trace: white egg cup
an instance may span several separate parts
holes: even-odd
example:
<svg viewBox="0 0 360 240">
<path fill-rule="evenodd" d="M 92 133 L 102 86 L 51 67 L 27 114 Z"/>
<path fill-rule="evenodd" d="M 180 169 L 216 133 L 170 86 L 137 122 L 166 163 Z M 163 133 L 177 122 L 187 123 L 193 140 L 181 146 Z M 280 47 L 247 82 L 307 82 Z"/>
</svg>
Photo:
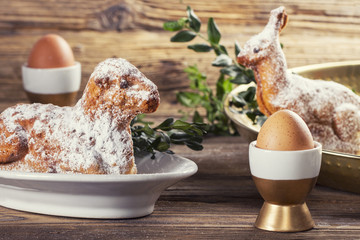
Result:
<svg viewBox="0 0 360 240">
<path fill-rule="evenodd" d="M 249 156 L 250 170 L 257 189 L 265 201 L 263 206 L 256 220 L 255 227 L 265 230 L 283 232 L 295 232 L 307 230 L 314 227 L 314 222 L 305 201 L 307 196 L 314 186 L 320 171 L 322 147 L 320 143 L 314 141 L 315 147 L 307 150 L 287 151 L 276 151 L 263 149 L 256 147 L 256 141 L 252 141 L 249 147 Z"/>
<path fill-rule="evenodd" d="M 45 68 L 41 69 L 37 68 L 30 68 L 25 63 L 22 67 L 22 72 L 23 86 L 31 102 L 50 103 L 62 106 L 75 104 L 78 92 L 80 88 L 81 80 L 81 65 L 79 62 L 75 62 L 75 65 L 67 67 L 59 68 Z"/>
</svg>

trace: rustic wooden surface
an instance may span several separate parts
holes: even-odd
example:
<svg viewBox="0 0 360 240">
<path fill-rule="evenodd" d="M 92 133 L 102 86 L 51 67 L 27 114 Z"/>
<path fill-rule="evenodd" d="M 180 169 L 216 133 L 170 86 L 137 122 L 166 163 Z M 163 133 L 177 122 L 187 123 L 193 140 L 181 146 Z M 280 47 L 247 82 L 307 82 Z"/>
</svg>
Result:
<svg viewBox="0 0 360 240">
<path fill-rule="evenodd" d="M 191 5 L 204 24 L 209 17 L 214 17 L 223 35 L 222 42 L 232 52 L 235 39 L 242 45 L 251 35 L 260 31 L 266 24 L 270 10 L 281 5 L 285 5 L 290 16 L 288 27 L 282 32 L 281 38 L 289 67 L 335 61 L 356 60 L 360 57 L 360 2 L 347 0 L 341 1 L 294 1 L 237 1 L 233 0 L 213 1 L 145 0 L 93 1 L 0 0 L 0 111 L 18 102 L 27 102 L 21 81 L 21 65 L 26 62 L 28 53 L 37 39 L 48 32 L 62 35 L 73 48 L 76 59 L 82 63 L 82 90 L 96 64 L 103 59 L 113 56 L 127 58 L 159 86 L 162 99 L 161 108 L 151 118 L 159 121 L 168 116 L 181 116 L 178 112 L 180 108 L 174 97 L 176 91 L 187 88 L 188 82 L 183 71 L 185 66 L 195 64 L 208 75 L 209 83 L 213 86 L 218 76 L 218 71 L 209 65 L 215 56 L 211 53 L 195 53 L 187 49 L 185 43 L 170 43 L 169 39 L 173 34 L 162 30 L 162 22 L 169 20 L 174 20 L 184 16 L 186 5 Z M 317 226 L 313 230 L 300 233 L 284 234 L 267 232 L 255 229 L 253 224 L 261 206 L 262 201 L 249 175 L 247 143 L 239 137 L 218 137 L 205 140 L 205 151 L 193 152 L 181 147 L 174 148 L 176 152 L 195 161 L 199 167 L 199 173 L 178 183 L 163 193 L 157 203 L 153 214 L 143 218 L 123 220 L 89 220 L 47 216 L 21 212 L 0 207 L 0 239 L 211 239 L 355 239 L 360 237 L 360 195 L 342 192 L 317 185 L 309 196 L 307 202 Z"/>
<path fill-rule="evenodd" d="M 258 230 L 252 226 L 263 202 L 254 185 L 249 175 L 247 144 L 239 137 L 217 137 L 205 140 L 205 150 L 201 152 L 194 152 L 182 147 L 175 148 L 176 152 L 195 161 L 200 169 L 197 174 L 172 186 L 161 195 L 155 206 L 154 212 L 150 215 L 142 218 L 122 220 L 91 220 L 48 216 L 22 212 L 0 207 L 0 239 L 260 239 L 346 239 L 358 239 L 360 235 L 360 195 L 338 191 L 317 185 L 308 197 L 307 203 L 316 224 L 315 228 L 309 231 L 297 233 L 277 233 Z"/>
</svg>

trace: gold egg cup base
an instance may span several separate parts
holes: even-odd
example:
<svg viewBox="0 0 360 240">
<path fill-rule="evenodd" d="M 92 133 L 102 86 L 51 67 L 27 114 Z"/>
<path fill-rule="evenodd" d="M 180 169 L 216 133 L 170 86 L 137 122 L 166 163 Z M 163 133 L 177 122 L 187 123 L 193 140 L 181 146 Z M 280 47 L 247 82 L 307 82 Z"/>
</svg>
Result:
<svg viewBox="0 0 360 240">
<path fill-rule="evenodd" d="M 297 232 L 304 231 L 312 229 L 315 225 L 308 208 L 306 203 L 294 205 L 280 205 L 264 202 L 264 203 L 257 218 L 255 223 L 255 227 L 264 230 L 278 232 Z"/>
<path fill-rule="evenodd" d="M 78 91 L 74 92 L 73 92 L 57 94 L 40 94 L 34 93 L 27 91 L 25 91 L 31 103 L 40 103 L 47 104 L 49 103 L 60 106 L 72 106 L 76 104 Z"/>
</svg>

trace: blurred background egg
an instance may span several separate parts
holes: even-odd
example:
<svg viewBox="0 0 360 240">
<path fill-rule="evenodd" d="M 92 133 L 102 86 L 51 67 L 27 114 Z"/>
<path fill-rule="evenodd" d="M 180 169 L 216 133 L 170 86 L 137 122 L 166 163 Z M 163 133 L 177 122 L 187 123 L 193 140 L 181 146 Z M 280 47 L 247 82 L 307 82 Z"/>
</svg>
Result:
<svg viewBox="0 0 360 240">
<path fill-rule="evenodd" d="M 74 56 L 71 48 L 67 42 L 62 37 L 55 34 L 48 34 L 39 39 L 35 44 L 32 49 L 29 56 L 28 61 L 28 67 L 33 68 L 59 68 L 71 66 L 75 64 Z"/>
<path fill-rule="evenodd" d="M 310 131 L 306 124 L 301 117 L 297 114 L 291 111 L 287 110 L 280 110 L 274 114 L 269 117 L 263 125 L 258 134 L 256 146 L 263 149 L 283 151 L 287 151 L 300 150 L 310 149 L 314 148 L 314 144 L 312 136 Z"/>
</svg>

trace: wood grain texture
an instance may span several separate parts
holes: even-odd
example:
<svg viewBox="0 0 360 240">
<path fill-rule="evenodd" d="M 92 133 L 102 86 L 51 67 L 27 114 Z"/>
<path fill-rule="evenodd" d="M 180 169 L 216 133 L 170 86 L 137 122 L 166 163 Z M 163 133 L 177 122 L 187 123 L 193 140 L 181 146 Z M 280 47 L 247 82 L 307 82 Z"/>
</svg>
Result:
<svg viewBox="0 0 360 240">
<path fill-rule="evenodd" d="M 162 106 L 157 114 L 161 116 L 165 114 L 179 116 L 178 109 L 173 107 L 176 100 L 174 92 L 188 87 L 188 81 L 183 70 L 185 66 L 197 64 L 202 71 L 207 74 L 210 85 L 214 85 L 219 73 L 217 69 L 210 66 L 214 58 L 214 53 L 196 53 L 186 48 L 187 43 L 172 43 L 168 40 L 174 33 L 162 31 L 163 22 L 185 16 L 186 5 L 191 5 L 203 22 L 203 33 L 208 17 L 214 17 L 222 33 L 222 42 L 232 53 L 235 40 L 242 45 L 248 38 L 262 29 L 267 21 L 270 10 L 280 5 L 285 5 L 290 16 L 289 26 L 282 33 L 281 41 L 284 45 L 289 67 L 326 62 L 358 59 L 360 52 L 360 11 L 356 1 L 265 1 L 241 1 L 227 0 L 220 3 L 204 1 L 162 1 L 158 0 L 142 1 L 62 1 L 30 0 L 24 1 L 16 0 L 8 1 L 0 0 L 0 19 L 0 111 L 16 102 L 28 101 L 21 85 L 21 65 L 27 61 L 28 54 L 33 44 L 43 35 L 50 32 L 62 35 L 69 43 L 73 49 L 77 60 L 82 64 L 82 90 L 96 64 L 109 57 L 120 57 L 127 58 L 159 86 L 162 98 Z"/>
<path fill-rule="evenodd" d="M 335 239 L 343 239 L 345 236 L 350 239 L 357 239 L 360 233 L 360 195 L 337 191 L 317 185 L 306 200 L 317 227 L 312 230 L 298 233 L 283 234 L 263 231 L 252 227 L 263 202 L 254 185 L 249 175 L 247 152 L 247 144 L 239 137 L 218 137 L 206 139 L 204 151 L 195 153 L 183 147 L 177 147 L 175 151 L 194 160 L 199 165 L 199 172 L 193 176 L 174 185 L 164 192 L 156 203 L 154 213 L 143 218 L 119 220 L 80 219 L 48 216 L 22 212 L 0 207 L 0 239 L 135 239 Z"/>
<path fill-rule="evenodd" d="M 281 37 L 289 67 L 335 61 L 356 60 L 360 57 L 360 12 L 359 1 L 352 0 L 336 1 L 322 0 L 246 1 L 224 0 L 220 3 L 216 1 L 142 0 L 73 1 L 67 0 L 52 1 L 42 0 L 0 0 L 0 111 L 19 102 L 27 102 L 21 79 L 21 65 L 25 63 L 31 47 L 41 36 L 50 32 L 60 34 L 69 42 L 77 59 L 82 65 L 82 90 L 97 63 L 109 57 L 122 57 L 128 59 L 159 86 L 162 102 L 159 111 L 149 117 L 158 122 L 168 116 L 178 117 L 180 106 L 176 102 L 174 92 L 188 88 L 188 81 L 183 71 L 185 66 L 195 64 L 207 74 L 210 85 L 214 87 L 219 71 L 210 65 L 215 56 L 211 53 L 197 54 L 186 48 L 187 43 L 171 43 L 169 40 L 173 33 L 162 31 L 163 22 L 185 16 L 186 6 L 190 4 L 205 25 L 209 17 L 214 17 L 222 34 L 222 43 L 233 53 L 235 40 L 242 45 L 251 36 L 261 31 L 267 21 L 271 9 L 284 5 L 290 17 L 289 25 L 282 33 Z M 331 239 L 359 239 L 360 229 L 360 195 L 337 191 L 317 185 L 309 196 L 307 202 L 317 226 L 311 231 L 289 234 L 282 234 L 262 231 L 254 228 L 253 224 L 263 202 L 250 177 L 248 162 L 248 144 L 241 138 L 221 137 L 206 139 L 204 152 L 194 152 L 184 147 L 175 147 L 175 152 L 196 161 L 200 169 L 197 174 L 173 186 L 163 193 L 157 203 L 153 214 L 144 218 L 121 220 L 90 220 L 47 216 L 22 212 L 0 207 L 0 239 Z"/>
</svg>

